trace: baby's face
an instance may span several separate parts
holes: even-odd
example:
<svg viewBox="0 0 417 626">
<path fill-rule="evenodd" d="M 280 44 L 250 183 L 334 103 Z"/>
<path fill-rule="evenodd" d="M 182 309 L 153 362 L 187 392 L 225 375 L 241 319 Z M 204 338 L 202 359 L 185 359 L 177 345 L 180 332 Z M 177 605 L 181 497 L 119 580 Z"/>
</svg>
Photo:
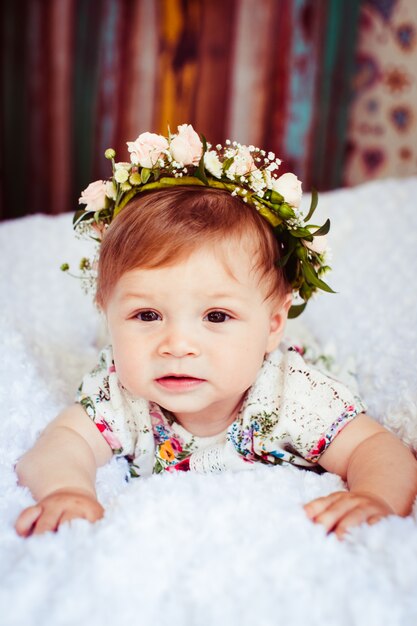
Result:
<svg viewBox="0 0 417 626">
<path fill-rule="evenodd" d="M 221 244 L 215 247 L 206 245 L 172 266 L 150 269 L 135 269 L 122 275 L 112 292 L 106 311 L 117 373 L 122 384 L 133 394 L 154 402 L 174 413 L 178 421 L 193 432 L 192 423 L 196 425 L 195 434 L 214 434 L 217 424 L 225 428 L 233 419 L 245 393 L 255 380 L 266 353 L 275 349 L 279 343 L 285 322 L 289 302 L 274 303 L 271 299 L 265 300 L 266 286 L 261 284 L 252 269 L 251 257 L 237 242 L 230 247 L 228 242 L 227 264 Z"/>
</svg>

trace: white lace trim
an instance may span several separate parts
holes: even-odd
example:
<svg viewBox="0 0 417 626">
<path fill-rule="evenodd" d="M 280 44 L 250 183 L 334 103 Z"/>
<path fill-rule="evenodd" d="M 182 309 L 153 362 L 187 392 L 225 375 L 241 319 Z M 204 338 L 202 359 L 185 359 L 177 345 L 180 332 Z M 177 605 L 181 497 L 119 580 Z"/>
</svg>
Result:
<svg viewBox="0 0 417 626">
<path fill-rule="evenodd" d="M 196 451 L 190 456 L 190 470 L 199 473 L 212 473 L 210 472 L 219 473 L 225 471 L 227 468 L 224 457 L 224 444 L 219 444 Z"/>
</svg>

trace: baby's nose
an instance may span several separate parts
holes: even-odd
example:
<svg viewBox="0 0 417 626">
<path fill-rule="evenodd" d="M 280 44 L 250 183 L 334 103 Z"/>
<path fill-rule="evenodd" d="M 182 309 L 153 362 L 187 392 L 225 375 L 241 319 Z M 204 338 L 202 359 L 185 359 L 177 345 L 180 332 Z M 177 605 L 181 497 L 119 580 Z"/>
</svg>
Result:
<svg viewBox="0 0 417 626">
<path fill-rule="evenodd" d="M 173 356 L 178 358 L 186 356 L 197 356 L 200 352 L 196 339 L 191 336 L 191 332 L 185 328 L 173 328 L 168 330 L 160 344 L 159 349 L 159 353 L 163 356 Z"/>
</svg>

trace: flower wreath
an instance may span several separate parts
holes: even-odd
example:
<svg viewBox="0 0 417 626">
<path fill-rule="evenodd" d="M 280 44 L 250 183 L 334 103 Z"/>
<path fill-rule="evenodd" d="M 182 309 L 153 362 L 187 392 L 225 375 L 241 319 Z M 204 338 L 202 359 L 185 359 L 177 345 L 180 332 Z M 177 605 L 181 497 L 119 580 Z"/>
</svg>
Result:
<svg viewBox="0 0 417 626">
<path fill-rule="evenodd" d="M 74 214 L 73 227 L 80 236 L 87 236 L 100 244 L 103 234 L 112 221 L 130 200 L 139 193 L 178 186 L 207 186 L 228 191 L 254 207 L 270 224 L 283 252 L 279 263 L 292 287 L 296 302 L 290 309 L 289 317 L 296 317 L 302 312 L 311 296 L 319 289 L 335 293 L 320 277 L 331 268 L 326 263 L 326 236 L 330 227 L 329 219 L 320 227 L 307 223 L 312 216 L 317 205 L 317 192 L 312 190 L 311 203 L 307 216 L 303 217 L 299 210 L 302 192 L 301 183 L 293 173 L 285 173 L 277 178 L 276 173 L 282 161 L 273 153 L 226 140 L 225 145 L 213 146 L 197 134 L 190 124 L 179 125 L 176 135 L 169 131 L 167 137 L 147 132 L 140 134 L 136 141 L 127 143 L 131 162 L 116 162 L 114 149 L 107 149 L 104 156 L 112 162 L 112 177 L 105 181 L 99 180 L 91 183 L 82 193 L 78 203 L 87 205 Z M 95 285 L 98 249 L 94 260 L 83 258 L 80 264 L 81 276 L 86 290 Z M 64 272 L 69 270 L 69 265 L 65 263 L 60 267 Z"/>
</svg>

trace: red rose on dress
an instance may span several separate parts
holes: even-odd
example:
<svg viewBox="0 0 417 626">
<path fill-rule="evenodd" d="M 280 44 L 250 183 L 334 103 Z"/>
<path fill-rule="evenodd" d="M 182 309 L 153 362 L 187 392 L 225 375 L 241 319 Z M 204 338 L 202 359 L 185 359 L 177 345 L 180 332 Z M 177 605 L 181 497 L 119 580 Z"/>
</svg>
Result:
<svg viewBox="0 0 417 626">
<path fill-rule="evenodd" d="M 170 467 L 173 469 L 179 471 L 190 471 L 190 457 L 188 457 L 185 459 Z"/>
<path fill-rule="evenodd" d="M 321 454 L 325 448 L 326 446 L 326 439 L 324 438 L 322 438 L 317 444 L 315 448 L 312 450 L 311 455 L 312 456 L 316 456 Z"/>
</svg>

